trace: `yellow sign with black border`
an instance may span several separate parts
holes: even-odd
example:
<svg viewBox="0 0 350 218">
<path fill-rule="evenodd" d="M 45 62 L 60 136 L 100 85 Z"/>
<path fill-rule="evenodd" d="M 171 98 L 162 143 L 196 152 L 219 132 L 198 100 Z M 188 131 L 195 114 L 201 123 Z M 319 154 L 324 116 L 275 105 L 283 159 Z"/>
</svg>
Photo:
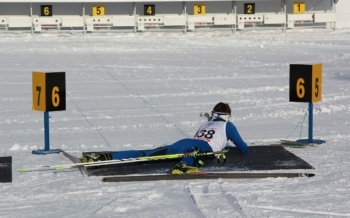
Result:
<svg viewBox="0 0 350 218">
<path fill-rule="evenodd" d="M 306 7 L 305 2 L 294 2 L 293 5 L 293 13 L 296 14 L 305 13 Z"/>
<path fill-rule="evenodd" d="M 194 15 L 205 15 L 206 13 L 206 5 L 204 4 L 194 4 L 194 10 L 193 8 L 194 12 Z"/>
<path fill-rule="evenodd" d="M 92 15 L 95 16 L 105 16 L 105 7 L 102 5 L 94 5 L 92 8 Z"/>
</svg>

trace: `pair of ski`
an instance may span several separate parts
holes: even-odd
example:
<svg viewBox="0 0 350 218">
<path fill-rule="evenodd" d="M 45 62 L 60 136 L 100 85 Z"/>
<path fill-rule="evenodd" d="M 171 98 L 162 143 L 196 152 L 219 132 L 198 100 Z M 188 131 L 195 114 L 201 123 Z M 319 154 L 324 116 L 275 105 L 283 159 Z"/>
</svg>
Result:
<svg viewBox="0 0 350 218">
<path fill-rule="evenodd" d="M 81 162 L 79 158 L 73 156 L 62 150 L 61 151 L 64 155 L 75 163 L 70 164 L 56 165 L 38 166 L 34 167 L 20 167 L 19 172 L 39 171 L 44 170 L 53 170 L 60 171 L 66 169 L 78 168 L 83 167 L 88 167 L 101 166 L 112 165 L 132 163 L 142 162 L 155 161 L 173 159 L 179 159 L 190 156 L 195 157 L 206 156 L 226 153 L 229 150 L 225 150 L 218 152 L 206 152 L 202 153 L 197 151 L 186 153 L 174 154 L 170 154 L 151 156 L 146 156 L 133 158 L 119 159 L 110 160 L 93 162 Z"/>
<path fill-rule="evenodd" d="M 102 178 L 102 182 L 121 182 L 144 181 L 148 181 L 171 180 L 186 180 L 207 179 L 247 179 L 270 178 L 274 178 L 283 177 L 287 178 L 308 177 L 312 177 L 316 175 L 312 173 L 294 173 L 290 172 L 278 173 L 264 173 L 230 172 L 207 172 L 209 173 L 189 174 L 176 175 L 166 174 L 155 174 L 133 175 L 111 176 Z"/>
</svg>

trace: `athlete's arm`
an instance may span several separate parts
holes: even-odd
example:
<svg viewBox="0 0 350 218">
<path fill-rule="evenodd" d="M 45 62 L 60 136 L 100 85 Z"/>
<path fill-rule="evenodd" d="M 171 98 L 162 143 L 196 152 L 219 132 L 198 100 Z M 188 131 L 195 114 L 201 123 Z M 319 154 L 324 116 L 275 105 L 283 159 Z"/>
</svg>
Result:
<svg viewBox="0 0 350 218">
<path fill-rule="evenodd" d="M 231 140 L 236 146 L 240 151 L 240 152 L 245 153 L 248 151 L 248 145 L 244 142 L 239 133 L 236 127 L 231 122 L 227 122 L 226 129 L 226 133 L 228 140 Z"/>
</svg>

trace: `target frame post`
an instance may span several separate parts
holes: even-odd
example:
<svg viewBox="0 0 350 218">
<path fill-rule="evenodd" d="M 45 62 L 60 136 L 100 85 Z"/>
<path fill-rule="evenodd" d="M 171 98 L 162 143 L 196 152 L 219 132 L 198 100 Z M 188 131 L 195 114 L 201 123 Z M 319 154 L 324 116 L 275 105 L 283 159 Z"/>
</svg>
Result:
<svg viewBox="0 0 350 218">
<path fill-rule="evenodd" d="M 313 103 L 321 101 L 322 97 L 322 64 L 318 64 L 309 65 L 307 64 L 290 64 L 290 73 L 289 88 L 290 86 L 289 101 L 292 102 L 306 102 L 309 104 L 308 111 L 308 139 L 300 139 L 296 141 L 298 142 L 306 144 L 320 144 L 325 143 L 325 140 L 313 139 Z"/>
<path fill-rule="evenodd" d="M 43 72 L 32 72 L 32 109 L 35 110 L 44 112 L 44 149 L 33 150 L 31 154 L 45 154 L 60 153 L 61 149 L 50 149 L 50 132 L 49 121 L 50 117 L 49 112 L 52 111 L 59 111 L 66 110 L 66 93 L 65 76 L 65 72 L 49 72 L 51 73 Z"/>
</svg>

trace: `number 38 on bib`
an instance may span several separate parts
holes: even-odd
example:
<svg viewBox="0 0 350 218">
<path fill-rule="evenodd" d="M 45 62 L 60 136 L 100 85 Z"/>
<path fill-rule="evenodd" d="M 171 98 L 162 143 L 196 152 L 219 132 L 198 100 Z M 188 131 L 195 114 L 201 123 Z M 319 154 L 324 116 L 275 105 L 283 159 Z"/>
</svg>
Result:
<svg viewBox="0 0 350 218">
<path fill-rule="evenodd" d="M 322 93 L 322 64 L 307 65 L 295 64 L 290 64 L 290 91 L 289 100 L 292 102 L 316 102 L 321 101 Z"/>
<path fill-rule="evenodd" d="M 57 111 L 66 110 L 66 93 L 65 76 L 65 72 L 53 72 L 49 73 L 41 72 L 32 72 L 32 109 L 40 111 Z"/>
</svg>

